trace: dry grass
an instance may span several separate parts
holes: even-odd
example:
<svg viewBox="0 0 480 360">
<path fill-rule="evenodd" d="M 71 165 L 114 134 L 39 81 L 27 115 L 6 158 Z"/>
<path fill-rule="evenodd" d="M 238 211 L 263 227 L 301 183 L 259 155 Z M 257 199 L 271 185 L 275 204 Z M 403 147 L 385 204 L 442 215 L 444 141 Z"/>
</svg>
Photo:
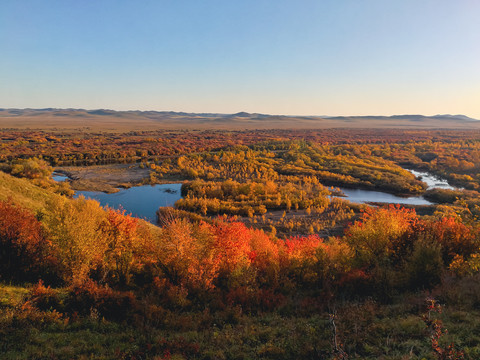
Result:
<svg viewBox="0 0 480 360">
<path fill-rule="evenodd" d="M 37 211 L 44 208 L 49 199 L 60 196 L 50 191 L 34 185 L 26 179 L 16 178 L 0 171 L 0 200 L 6 200 L 11 198 L 16 204 L 34 211 Z"/>
</svg>

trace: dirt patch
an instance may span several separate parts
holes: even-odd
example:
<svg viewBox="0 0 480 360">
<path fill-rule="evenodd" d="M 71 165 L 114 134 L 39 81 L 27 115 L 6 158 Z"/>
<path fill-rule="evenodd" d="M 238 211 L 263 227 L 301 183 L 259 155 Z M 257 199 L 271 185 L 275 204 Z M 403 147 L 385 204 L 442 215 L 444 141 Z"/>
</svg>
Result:
<svg viewBox="0 0 480 360">
<path fill-rule="evenodd" d="M 56 172 L 62 173 L 68 176 L 72 189 L 86 191 L 101 191 L 110 193 L 118 191 L 119 187 L 127 188 L 145 182 L 149 177 L 150 170 L 140 168 L 138 164 L 117 164 L 113 165 L 104 165 L 77 167 L 60 167 L 55 169 Z"/>
</svg>

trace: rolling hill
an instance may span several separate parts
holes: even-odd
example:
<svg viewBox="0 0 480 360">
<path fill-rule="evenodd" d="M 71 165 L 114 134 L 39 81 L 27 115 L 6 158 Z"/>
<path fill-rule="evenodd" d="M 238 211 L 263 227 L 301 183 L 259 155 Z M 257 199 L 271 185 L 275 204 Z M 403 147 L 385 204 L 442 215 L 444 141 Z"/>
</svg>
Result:
<svg viewBox="0 0 480 360">
<path fill-rule="evenodd" d="M 44 109 L 0 109 L 0 129 L 31 129 L 60 130 L 64 129 L 84 131 L 98 130 L 103 131 L 153 130 L 162 129 L 290 129 L 363 128 L 442 129 L 480 129 L 480 121 L 461 115 L 437 115 L 433 116 L 415 115 L 371 116 L 294 116 L 274 115 L 240 112 L 234 114 L 192 113 L 164 111 L 118 111 L 103 109 L 92 110 L 76 109 L 61 109 L 48 108 Z"/>
</svg>

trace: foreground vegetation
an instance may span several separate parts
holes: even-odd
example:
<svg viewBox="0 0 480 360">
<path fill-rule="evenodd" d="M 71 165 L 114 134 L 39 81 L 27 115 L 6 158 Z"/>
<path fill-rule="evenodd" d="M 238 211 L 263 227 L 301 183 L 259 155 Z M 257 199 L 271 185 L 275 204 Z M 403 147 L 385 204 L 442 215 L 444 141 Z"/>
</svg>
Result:
<svg viewBox="0 0 480 360">
<path fill-rule="evenodd" d="M 429 334 L 421 315 L 426 313 L 424 288 L 447 307 L 441 316 L 449 330 L 449 336 L 440 336 L 440 352 L 456 353 L 447 347 L 452 341 L 465 352 L 465 356 L 475 358 L 479 351 L 474 333 L 463 328 L 467 321 L 475 328 L 476 306 L 480 294 L 476 279 L 479 263 L 477 226 L 469 216 L 420 218 L 413 211 L 396 207 L 365 210 L 361 219 L 348 227 L 344 236 L 322 239 L 315 235 L 280 240 L 259 230 L 248 229 L 244 224 L 217 219 L 211 223 L 174 219 L 159 228 L 111 209 L 103 210 L 95 201 L 82 199 L 70 200 L 49 190 L 39 190 L 37 199 L 17 205 L 12 195 L 0 202 L 2 295 L 1 346 L 7 358 L 69 358 L 92 354 L 109 358 L 288 358 L 300 356 L 304 358 L 333 357 L 347 353 L 354 358 L 398 358 L 410 354 L 414 357 L 433 356 Z M 33 187 L 27 180 L 2 175 L 2 185 L 13 193 L 22 186 Z M 28 347 L 18 346 L 18 338 L 28 339 Z M 26 283 L 36 284 L 27 287 L 6 285 Z M 336 330 L 332 330 L 332 315 Z"/>
<path fill-rule="evenodd" d="M 281 131 L 238 132 L 238 140 L 223 132 L 173 133 L 166 137 L 146 141 L 147 134 L 109 135 L 114 142 L 85 152 L 90 143 L 108 135 L 87 135 L 82 139 L 69 137 L 34 139 L 32 133 L 22 133 L 27 141 L 4 141 L 0 177 L 0 352 L 4 358 L 208 359 L 296 358 L 471 359 L 479 358 L 480 246 L 477 157 L 478 141 L 472 133 L 464 143 L 443 133 L 414 132 L 409 141 L 400 140 L 397 133 L 362 133 L 356 144 L 342 143 L 358 135 L 345 130 L 337 133 L 318 132 L 307 135 L 293 132 L 292 137 L 311 137 L 307 140 L 285 140 Z M 150 169 L 146 182 L 184 179 L 183 196 L 174 209 L 159 210 L 160 227 L 83 198 L 72 199 L 70 186 L 51 181 L 52 165 L 64 162 L 138 161 L 141 167 Z M 407 194 L 425 194 L 438 204 L 421 213 L 396 206 L 372 207 L 331 198 L 339 185 Z M 399 165 L 440 173 L 465 188 L 457 190 L 431 190 Z M 30 156 L 41 147 L 43 158 Z M 157 150 L 170 141 L 176 145 Z M 122 140 L 130 145 L 117 149 Z M 184 145 L 181 138 L 196 143 Z M 221 143 L 228 138 L 229 146 Z"/>
</svg>

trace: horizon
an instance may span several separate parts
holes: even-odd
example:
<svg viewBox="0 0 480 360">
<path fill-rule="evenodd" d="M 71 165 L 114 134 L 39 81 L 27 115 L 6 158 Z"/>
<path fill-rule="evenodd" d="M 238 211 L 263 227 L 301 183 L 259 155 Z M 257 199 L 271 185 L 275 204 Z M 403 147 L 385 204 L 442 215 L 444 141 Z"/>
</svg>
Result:
<svg viewBox="0 0 480 360">
<path fill-rule="evenodd" d="M 304 115 L 296 114 L 275 114 L 255 112 L 240 111 L 232 112 L 193 112 L 185 111 L 163 110 L 146 109 L 146 110 L 135 109 L 123 110 L 118 110 L 110 108 L 58 108 L 54 107 L 36 108 L 27 107 L 23 108 L 8 108 L 0 107 L 0 111 L 5 110 L 23 110 L 46 111 L 62 110 L 75 111 L 85 111 L 89 112 L 94 111 L 132 112 L 146 112 L 169 113 L 199 114 L 216 115 L 232 115 L 241 114 L 269 116 L 276 117 L 274 116 L 287 117 L 307 117 L 330 118 L 343 117 L 347 118 L 352 117 L 386 117 L 388 118 L 406 116 L 418 116 L 430 118 L 433 117 L 466 117 L 472 120 L 480 121 L 480 119 L 474 118 L 464 114 L 434 114 L 430 115 L 409 113 L 385 115 L 381 114 L 377 115 L 370 114 L 362 115 L 355 114 L 345 115 L 330 115 L 322 114 L 324 115 L 308 114 Z"/>
<path fill-rule="evenodd" d="M 160 111 L 150 109 L 170 109 L 175 112 L 230 114 L 240 112 L 294 116 L 391 116 L 398 114 L 460 114 L 480 120 L 480 70 L 476 61 L 480 56 L 480 24 L 475 19 L 480 10 L 480 3 L 470 0 L 453 3 L 447 0 L 418 2 L 411 0 L 391 2 L 368 0 L 360 4 L 351 0 L 331 3 L 308 0 L 300 5 L 290 0 L 274 2 L 248 0 L 241 3 L 226 3 L 219 0 L 207 0 L 200 4 L 192 0 L 180 3 L 103 0 L 95 3 L 67 3 L 57 0 L 47 2 L 5 0 L 0 5 L 0 45 L 3 51 L 0 61 L 0 95 L 2 108 L 111 109 L 115 111 Z"/>
</svg>

